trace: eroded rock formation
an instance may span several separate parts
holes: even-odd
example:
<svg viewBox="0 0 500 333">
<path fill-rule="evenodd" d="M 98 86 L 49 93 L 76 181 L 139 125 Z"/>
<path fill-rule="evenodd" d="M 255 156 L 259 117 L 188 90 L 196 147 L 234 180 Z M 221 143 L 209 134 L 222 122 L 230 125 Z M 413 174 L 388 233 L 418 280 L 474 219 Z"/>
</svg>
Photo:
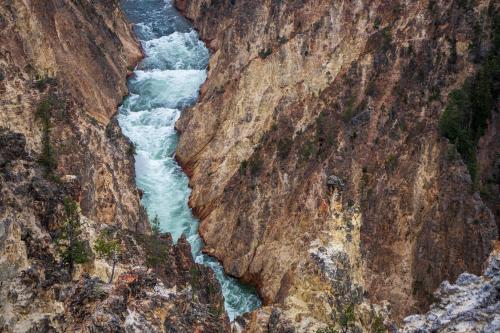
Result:
<svg viewBox="0 0 500 333">
<path fill-rule="evenodd" d="M 341 1 L 308 0 L 286 1 L 233 1 L 177 0 L 177 7 L 191 20 L 213 52 L 208 75 L 199 104 L 183 113 L 176 126 L 182 134 L 176 156 L 191 178 L 192 193 L 189 204 L 201 219 L 200 232 L 207 244 L 205 251 L 221 260 L 227 273 L 255 284 L 268 306 L 247 317 L 247 328 L 258 331 L 275 327 L 278 331 L 291 327 L 303 332 L 339 322 L 339 314 L 352 303 L 356 305 L 357 325 L 367 329 L 380 313 L 397 323 L 408 314 L 424 310 L 433 299 L 432 293 L 445 278 L 452 281 L 465 271 L 479 275 L 491 250 L 491 241 L 498 237 L 498 114 L 494 111 L 477 146 L 477 172 L 475 178 L 470 163 L 466 164 L 454 145 L 440 134 L 439 121 L 454 89 L 462 87 L 480 68 L 494 46 L 499 5 L 494 1 Z M 498 109 L 498 95 L 493 104 Z"/>
<path fill-rule="evenodd" d="M 111 120 L 126 90 L 127 67 L 133 66 L 141 57 L 139 46 L 132 36 L 117 1 L 109 1 L 104 4 L 92 4 L 88 0 L 77 3 L 70 1 L 4 1 L 0 9 L 0 32 L 2 41 L 0 62 L 3 79 L 0 83 L 2 109 L 0 123 L 10 131 L 25 134 L 27 148 L 37 153 L 43 151 L 43 121 L 36 111 L 46 102 L 52 105 L 48 115 L 48 126 L 50 130 L 49 144 L 57 161 L 57 172 L 62 175 L 76 175 L 82 185 L 80 202 L 84 215 L 102 223 L 119 224 L 125 227 L 144 229 L 144 214 L 140 208 L 139 195 L 134 184 L 134 169 L 130 145 L 123 137 L 116 121 Z"/>
<path fill-rule="evenodd" d="M 455 285 L 445 280 L 433 295 L 439 301 L 432 305 L 430 311 L 422 315 L 415 315 L 405 318 L 402 332 L 406 333 L 427 332 L 475 332 L 492 333 L 500 331 L 500 250 L 498 242 L 488 261 L 483 277 L 467 273 L 461 274 L 457 279 Z"/>
<path fill-rule="evenodd" d="M 126 92 L 126 75 L 142 55 L 120 8 L 118 0 L 100 1 L 74 1 L 66 0 L 32 1 L 7 0 L 0 3 L 0 309 L 0 332 L 42 332 L 85 331 L 89 332 L 144 331 L 197 331 L 220 332 L 229 330 L 219 284 L 210 270 L 193 263 L 188 242 L 182 238 L 175 247 L 167 234 L 160 239 L 153 237 L 145 212 L 140 203 L 140 193 L 135 186 L 133 148 L 122 134 L 114 115 L 118 106 Z M 69 218 L 65 209 L 68 203 L 75 203 L 77 216 L 81 223 L 81 245 L 88 255 L 87 262 L 70 273 L 57 246 L 63 237 Z M 113 259 L 100 259 L 94 249 L 96 238 L 104 230 L 118 242 L 119 252 L 114 280 L 108 284 Z M 151 242 L 162 252 L 155 260 L 155 270 L 148 268 Z"/>
</svg>

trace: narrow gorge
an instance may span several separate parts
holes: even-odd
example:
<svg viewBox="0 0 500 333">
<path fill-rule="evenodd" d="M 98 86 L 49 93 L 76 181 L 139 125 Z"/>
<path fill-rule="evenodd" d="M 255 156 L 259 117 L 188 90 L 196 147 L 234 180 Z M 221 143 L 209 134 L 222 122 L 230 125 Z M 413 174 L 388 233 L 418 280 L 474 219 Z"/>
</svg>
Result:
<svg viewBox="0 0 500 333">
<path fill-rule="evenodd" d="M 189 190 L 186 177 L 174 159 L 177 136 L 174 125 L 183 109 L 193 104 L 197 99 L 199 86 L 205 81 L 209 52 L 198 38 L 197 34 L 180 15 L 171 3 L 162 0 L 143 2 L 129 0 L 122 2 L 130 21 L 135 24 L 135 31 L 143 46 L 145 58 L 138 66 L 129 82 L 130 93 L 120 110 L 119 122 L 126 136 L 130 138 L 135 145 L 136 159 L 136 174 L 138 186 L 144 191 L 143 202 L 149 213 L 150 220 L 157 215 L 162 230 L 171 233 L 175 241 L 184 233 L 191 245 L 195 261 L 213 269 L 221 285 L 225 301 L 225 308 L 231 320 L 236 316 L 251 311 L 260 305 L 260 301 L 251 288 L 243 286 L 234 279 L 227 277 L 217 261 L 201 253 L 202 241 L 198 234 L 198 223 L 192 215 L 187 204 Z"/>
<path fill-rule="evenodd" d="M 261 0 L 2 0 L 0 12 L 0 332 L 166 332 L 381 333 L 464 332 L 495 333 L 500 331 L 500 120 L 500 4 L 493 0 L 397 0 L 393 1 Z"/>
<path fill-rule="evenodd" d="M 119 124 L 123 114 L 117 115 L 117 107 L 128 92 L 126 78 L 144 56 L 119 1 L 32 1 L 6 0 L 0 6 L 0 161 L 0 332 L 179 332 L 202 331 L 211 332 L 230 331 L 229 318 L 225 310 L 221 287 L 211 268 L 194 262 L 190 244 L 184 236 L 160 233 L 148 223 L 147 213 L 140 202 L 143 192 L 136 187 L 134 145 L 123 135 Z M 176 188 L 182 192 L 176 202 L 182 202 L 188 189 Z"/>
</svg>

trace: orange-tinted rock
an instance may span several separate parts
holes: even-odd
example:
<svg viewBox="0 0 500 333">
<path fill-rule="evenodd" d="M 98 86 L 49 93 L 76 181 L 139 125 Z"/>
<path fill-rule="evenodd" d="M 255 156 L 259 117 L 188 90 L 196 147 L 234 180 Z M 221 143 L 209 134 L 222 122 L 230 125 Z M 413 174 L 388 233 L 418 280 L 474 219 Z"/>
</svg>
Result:
<svg viewBox="0 0 500 333">
<path fill-rule="evenodd" d="M 183 113 L 177 124 L 181 136 L 176 157 L 189 173 L 192 192 L 189 204 L 201 219 L 200 232 L 210 253 L 222 261 L 226 272 L 256 284 L 265 302 L 285 309 L 278 317 L 299 329 L 315 331 L 315 322 L 332 323 L 331 314 L 343 311 L 350 302 L 356 303 L 360 326 L 369 327 L 374 315 L 366 304 L 377 304 L 382 313 L 390 304 L 392 320 L 400 321 L 406 314 L 427 308 L 433 291 L 445 279 L 453 279 L 465 271 L 478 274 L 491 249 L 490 241 L 498 237 L 497 223 L 498 211 L 474 189 L 465 164 L 453 154 L 454 148 L 438 133 L 438 122 L 450 94 L 479 68 L 469 47 L 480 29 L 481 48 L 488 49 L 492 17 L 496 10 L 494 1 L 476 1 L 471 9 L 453 2 L 399 1 L 394 2 L 368 1 L 245 1 L 210 2 L 201 0 L 183 0 L 179 5 L 214 50 L 200 103 Z M 491 177 L 498 141 L 498 118 L 494 117 L 479 147 L 485 178 Z M 330 186 L 327 181 L 332 174 L 343 181 L 342 189 Z M 270 314 L 262 309 L 253 321 L 265 322 Z"/>
</svg>

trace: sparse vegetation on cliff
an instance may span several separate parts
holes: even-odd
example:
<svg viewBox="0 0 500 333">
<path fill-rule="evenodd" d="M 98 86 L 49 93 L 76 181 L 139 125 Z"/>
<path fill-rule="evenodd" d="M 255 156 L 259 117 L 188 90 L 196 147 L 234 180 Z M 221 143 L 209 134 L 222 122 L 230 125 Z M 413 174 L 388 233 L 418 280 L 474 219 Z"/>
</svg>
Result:
<svg viewBox="0 0 500 333">
<path fill-rule="evenodd" d="M 250 160 L 241 162 L 239 171 L 241 175 L 246 175 L 248 170 L 250 171 L 250 175 L 253 177 L 257 176 L 261 171 L 263 167 L 263 161 L 257 156 L 253 156 Z"/>
<path fill-rule="evenodd" d="M 355 323 L 356 317 L 355 319 L 354 304 L 349 304 L 342 313 L 339 321 L 341 328 L 341 332 L 343 333 L 347 333 L 348 331 L 349 330 L 353 328 Z"/>
<path fill-rule="evenodd" d="M 37 109 L 36 115 L 38 119 L 42 122 L 42 150 L 41 154 L 39 158 L 39 162 L 45 169 L 46 175 L 51 175 L 57 166 L 57 160 L 55 156 L 55 153 L 50 141 L 51 125 L 50 116 L 51 118 L 51 112 L 54 106 L 54 102 L 52 96 L 45 96 L 39 103 Z"/>
<path fill-rule="evenodd" d="M 166 249 L 163 245 L 161 240 L 161 236 L 160 221 L 158 216 L 156 215 L 151 223 L 152 229 L 152 234 L 150 242 L 147 245 L 147 264 L 151 267 L 157 270 L 161 262 L 166 256 Z"/>
<path fill-rule="evenodd" d="M 301 147 L 300 153 L 300 157 L 301 161 L 308 161 L 311 157 L 315 157 L 315 155 L 317 152 L 316 142 L 312 140 L 305 142 L 305 144 Z"/>
<path fill-rule="evenodd" d="M 287 43 L 289 39 L 285 36 L 279 36 L 278 39 L 278 43 L 281 44 L 285 44 Z"/>
<path fill-rule="evenodd" d="M 79 210 L 77 203 L 69 198 L 64 198 L 64 204 L 65 220 L 59 236 L 56 242 L 57 249 L 63 263 L 67 265 L 69 274 L 73 274 L 75 264 L 82 264 L 89 261 L 89 253 L 82 235 L 82 225 L 80 217 Z"/>
<path fill-rule="evenodd" d="M 395 155 L 391 154 L 387 157 L 387 158 L 384 163 L 385 169 L 389 172 L 390 172 L 394 171 L 397 165 L 397 158 Z"/>
<path fill-rule="evenodd" d="M 120 244 L 118 240 L 112 238 L 108 230 L 103 230 L 100 234 L 95 243 L 94 248 L 96 252 L 97 256 L 103 259 L 112 261 L 112 268 L 111 275 L 108 282 L 110 284 L 113 280 L 115 269 L 116 264 L 118 260 L 120 253 Z"/>
<path fill-rule="evenodd" d="M 259 174 L 263 167 L 263 161 L 258 156 L 256 157 L 251 159 L 249 164 L 250 170 L 252 176 L 255 176 Z"/>
<path fill-rule="evenodd" d="M 272 54 L 272 49 L 270 48 L 265 48 L 261 50 L 260 50 L 258 54 L 261 59 L 265 59 L 266 58 Z"/>
<path fill-rule="evenodd" d="M 42 91 L 48 86 L 53 86 L 57 84 L 57 83 L 56 79 L 48 76 L 37 76 L 36 80 L 34 82 L 34 86 L 37 90 Z"/>
<path fill-rule="evenodd" d="M 495 16 L 492 40 L 492 50 L 475 76 L 468 79 L 462 87 L 454 91 L 450 94 L 448 103 L 439 121 L 439 130 L 441 134 L 455 144 L 457 149 L 467 166 L 473 183 L 477 183 L 478 169 L 476 155 L 476 148 L 478 140 L 484 133 L 493 110 L 497 111 L 496 106 L 499 97 L 500 87 L 500 15 Z"/>
<path fill-rule="evenodd" d="M 341 329 L 340 331 L 334 329 L 334 326 L 329 326 L 325 328 L 319 329 L 315 333 L 346 333 L 351 332 L 354 327 L 356 318 L 354 310 L 354 305 L 350 304 L 343 310 L 338 321 Z"/>
<path fill-rule="evenodd" d="M 383 323 L 383 319 L 380 315 L 376 315 L 372 323 L 371 328 L 371 333 L 382 333 L 386 332 L 386 330 Z"/>
<path fill-rule="evenodd" d="M 332 327 L 330 326 L 328 327 L 327 327 L 316 330 L 316 333 L 338 333 L 338 331 Z"/>
<path fill-rule="evenodd" d="M 127 150 L 127 154 L 130 156 L 134 156 L 136 153 L 136 147 L 134 143 L 130 142 Z"/>
<path fill-rule="evenodd" d="M 278 156 L 281 160 L 285 160 L 288 156 L 291 150 L 293 143 L 294 142 L 290 139 L 288 138 L 284 138 L 278 141 L 278 148 L 277 152 Z"/>
</svg>

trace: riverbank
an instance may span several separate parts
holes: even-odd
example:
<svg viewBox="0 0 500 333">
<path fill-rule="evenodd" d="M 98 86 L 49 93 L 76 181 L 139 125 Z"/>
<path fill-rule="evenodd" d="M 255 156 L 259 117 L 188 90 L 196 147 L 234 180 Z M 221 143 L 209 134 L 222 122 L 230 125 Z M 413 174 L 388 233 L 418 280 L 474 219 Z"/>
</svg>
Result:
<svg viewBox="0 0 500 333">
<path fill-rule="evenodd" d="M 226 306 L 230 319 L 256 308 L 260 305 L 260 301 L 254 290 L 225 275 L 223 270 L 216 260 L 202 253 L 203 242 L 198 233 L 198 221 L 192 214 L 188 206 L 189 194 L 188 179 L 173 157 L 178 141 L 175 124 L 184 109 L 196 103 L 200 87 L 206 79 L 206 70 L 209 58 L 209 52 L 189 23 L 178 12 L 171 2 L 157 1 L 144 4 L 133 1 L 123 1 L 124 8 L 144 49 L 145 57 L 129 79 L 130 94 L 121 106 L 118 118 L 124 133 L 134 143 L 136 160 L 136 182 L 143 192 L 142 202 L 149 214 L 150 220 L 158 216 L 162 231 L 172 234 L 175 241 L 184 233 L 192 247 L 194 260 L 213 269 L 221 284 Z"/>
</svg>

